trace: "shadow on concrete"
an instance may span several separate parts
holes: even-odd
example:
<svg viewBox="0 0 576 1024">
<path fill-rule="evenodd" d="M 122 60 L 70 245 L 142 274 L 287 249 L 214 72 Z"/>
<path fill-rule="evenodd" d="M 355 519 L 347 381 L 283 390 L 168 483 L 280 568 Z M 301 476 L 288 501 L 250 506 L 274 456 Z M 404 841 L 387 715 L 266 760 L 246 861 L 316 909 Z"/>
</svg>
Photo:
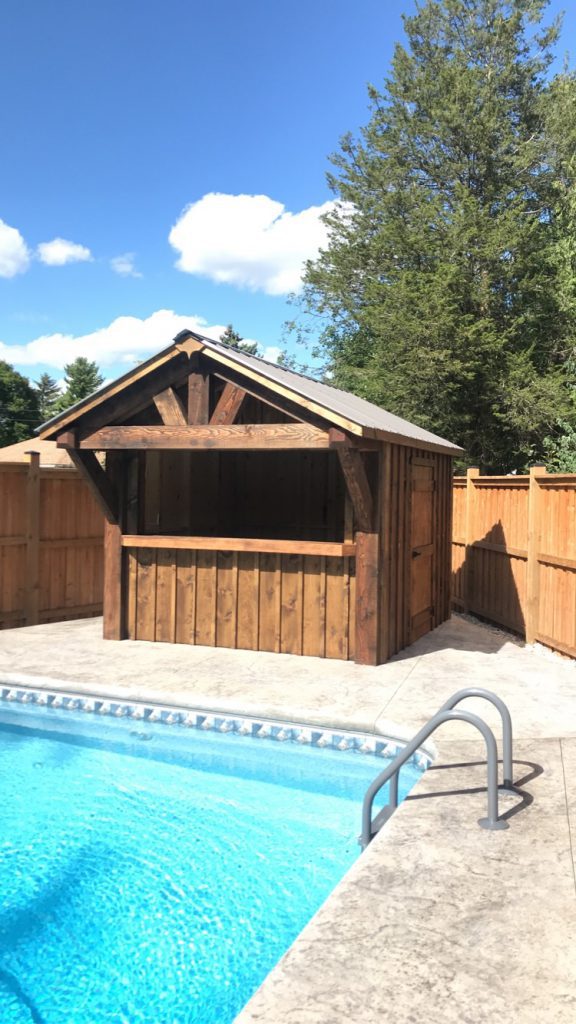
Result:
<svg viewBox="0 0 576 1024">
<path fill-rule="evenodd" d="M 502 523 L 499 519 L 473 546 L 469 546 L 461 564 L 452 574 L 453 617 L 395 655 L 390 661 L 400 661 L 445 649 L 487 653 L 496 653 L 508 642 L 524 647 L 525 621 L 517 580 L 522 580 L 526 563 L 525 558 L 507 553 L 508 544 Z M 472 622 L 469 615 L 479 620 Z"/>
<path fill-rule="evenodd" d="M 500 812 L 499 818 L 506 821 L 533 804 L 534 798 L 530 793 L 523 791 L 523 787 L 544 773 L 544 767 L 534 762 L 514 760 L 513 765 L 528 768 L 529 771 L 514 781 L 513 790 L 499 788 L 499 793 L 503 795 L 513 793 L 519 798 L 519 802 L 512 807 Z M 445 789 L 419 794 L 409 794 L 405 797 L 405 801 L 415 801 L 462 795 L 472 795 L 486 793 L 486 785 L 452 789 Z M 486 761 L 473 761 L 430 766 L 426 772 L 448 771 L 458 769 L 480 767 L 485 768 Z"/>
</svg>

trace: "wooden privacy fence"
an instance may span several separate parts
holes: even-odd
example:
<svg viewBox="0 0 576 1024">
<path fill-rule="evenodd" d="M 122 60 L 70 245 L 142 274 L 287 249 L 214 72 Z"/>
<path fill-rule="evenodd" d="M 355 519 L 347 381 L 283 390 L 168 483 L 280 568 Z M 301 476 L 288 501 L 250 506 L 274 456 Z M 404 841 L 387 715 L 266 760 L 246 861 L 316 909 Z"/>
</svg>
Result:
<svg viewBox="0 0 576 1024">
<path fill-rule="evenodd" d="M 474 613 L 519 633 L 529 642 L 539 641 L 563 653 L 576 657 L 576 474 L 548 474 L 543 467 L 533 467 L 528 476 L 482 477 L 477 469 L 468 469 L 467 477 L 454 479 L 453 554 L 453 602 L 456 609 Z"/>
<path fill-rule="evenodd" d="M 30 464 L 0 463 L 0 629 L 96 615 L 102 613 L 103 569 L 103 517 L 84 482 L 73 468 L 40 467 L 38 454 L 30 455 Z"/>
</svg>

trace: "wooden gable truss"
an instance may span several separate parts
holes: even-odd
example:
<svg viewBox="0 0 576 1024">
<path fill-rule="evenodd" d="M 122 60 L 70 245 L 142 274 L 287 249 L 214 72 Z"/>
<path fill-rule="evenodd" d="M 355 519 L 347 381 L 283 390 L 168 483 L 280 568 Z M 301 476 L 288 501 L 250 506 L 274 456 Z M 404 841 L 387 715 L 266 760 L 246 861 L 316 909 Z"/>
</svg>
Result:
<svg viewBox="0 0 576 1024">
<path fill-rule="evenodd" d="M 223 349 L 186 332 L 168 349 L 46 425 L 42 434 L 66 449 L 101 506 L 106 518 L 104 636 L 112 640 L 128 637 L 354 659 L 363 664 L 379 664 L 449 614 L 449 522 L 451 457 L 433 441 L 420 443 L 351 421 L 344 414 L 320 405 L 321 392 L 285 384 Z M 413 495 L 417 473 L 426 477 L 426 525 L 430 519 L 431 541 L 422 532 Z M 267 452 L 279 453 L 278 459 L 268 460 Z"/>
</svg>

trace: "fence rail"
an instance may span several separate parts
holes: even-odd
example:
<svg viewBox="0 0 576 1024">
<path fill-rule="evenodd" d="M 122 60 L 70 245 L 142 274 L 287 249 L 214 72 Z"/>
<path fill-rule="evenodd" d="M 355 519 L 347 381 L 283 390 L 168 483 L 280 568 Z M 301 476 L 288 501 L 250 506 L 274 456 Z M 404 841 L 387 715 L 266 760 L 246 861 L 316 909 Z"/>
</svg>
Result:
<svg viewBox="0 0 576 1024">
<path fill-rule="evenodd" d="M 533 467 L 528 476 L 480 477 L 478 469 L 469 469 L 467 476 L 454 479 L 453 556 L 453 603 L 456 609 L 474 613 L 524 635 L 528 642 L 539 641 L 565 654 L 576 657 L 576 474 L 548 474 L 543 467 Z"/>
<path fill-rule="evenodd" d="M 40 467 L 38 454 L 32 453 L 29 464 L 11 463 L 0 464 L 0 629 L 98 615 L 102 610 L 103 578 L 103 518 L 91 495 L 75 469 Z"/>
</svg>

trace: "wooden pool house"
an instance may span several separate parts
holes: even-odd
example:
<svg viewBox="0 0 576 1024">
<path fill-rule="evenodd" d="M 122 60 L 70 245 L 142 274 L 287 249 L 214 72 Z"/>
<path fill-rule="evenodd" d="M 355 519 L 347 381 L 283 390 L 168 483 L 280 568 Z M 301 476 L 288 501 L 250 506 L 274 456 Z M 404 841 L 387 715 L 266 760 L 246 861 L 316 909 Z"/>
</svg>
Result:
<svg viewBox="0 0 576 1024">
<path fill-rule="evenodd" d="M 378 665 L 447 618 L 450 612 L 451 460 L 460 448 L 353 395 L 185 330 L 162 352 L 48 422 L 39 434 L 65 448 L 95 495 L 105 515 L 104 637 L 140 639 L 350 659 L 362 664 Z"/>
</svg>

